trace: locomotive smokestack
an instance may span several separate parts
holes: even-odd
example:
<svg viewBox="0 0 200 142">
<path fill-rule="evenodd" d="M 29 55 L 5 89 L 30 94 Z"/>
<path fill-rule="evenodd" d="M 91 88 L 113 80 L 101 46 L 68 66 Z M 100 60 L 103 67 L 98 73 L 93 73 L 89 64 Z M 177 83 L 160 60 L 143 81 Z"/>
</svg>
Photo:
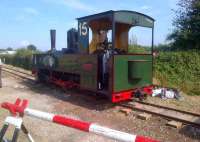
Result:
<svg viewBox="0 0 200 142">
<path fill-rule="evenodd" d="M 55 29 L 51 29 L 50 31 L 51 43 L 51 51 L 55 50 L 56 48 L 56 30 Z"/>
</svg>

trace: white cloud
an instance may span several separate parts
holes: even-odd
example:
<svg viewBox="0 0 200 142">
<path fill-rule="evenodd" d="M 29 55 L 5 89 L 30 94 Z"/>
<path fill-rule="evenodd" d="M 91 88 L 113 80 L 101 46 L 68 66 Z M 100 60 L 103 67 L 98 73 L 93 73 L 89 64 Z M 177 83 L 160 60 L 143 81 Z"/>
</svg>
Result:
<svg viewBox="0 0 200 142">
<path fill-rule="evenodd" d="M 20 16 L 16 16 L 15 19 L 17 21 L 24 21 L 26 19 L 24 15 L 18 15 Z"/>
<path fill-rule="evenodd" d="M 87 5 L 82 2 L 78 0 L 65 0 L 63 1 L 65 5 L 74 9 L 86 11 L 94 11 L 95 9 L 95 8 L 89 5 Z"/>
<path fill-rule="evenodd" d="M 171 9 L 176 9 L 177 7 L 178 0 L 168 0 L 168 4 Z"/>
<path fill-rule="evenodd" d="M 25 9 L 24 7 L 24 12 L 27 14 L 34 15 L 38 15 L 39 13 L 39 11 L 34 8 L 30 7 L 26 7 Z"/>
<path fill-rule="evenodd" d="M 77 23 L 78 22 L 74 21 L 70 23 L 69 22 L 69 27 L 76 28 L 77 27 Z"/>
<path fill-rule="evenodd" d="M 85 4 L 83 1 L 79 0 L 43 0 L 43 1 L 57 4 L 61 4 L 67 6 L 69 8 L 71 8 L 77 10 L 89 12 L 98 12 L 102 10 L 89 4 Z"/>
<path fill-rule="evenodd" d="M 21 22 L 22 20 L 22 22 L 26 20 L 31 17 L 31 19 L 34 15 L 35 16 L 39 15 L 39 11 L 37 9 L 30 7 L 24 7 L 26 8 L 22 8 L 21 12 L 15 17 L 15 20 Z"/>
<path fill-rule="evenodd" d="M 145 5 L 141 7 L 141 10 L 149 10 L 153 7 Z"/>
<path fill-rule="evenodd" d="M 28 40 L 23 40 L 20 42 L 20 46 L 25 47 L 31 44 L 30 43 Z"/>
</svg>

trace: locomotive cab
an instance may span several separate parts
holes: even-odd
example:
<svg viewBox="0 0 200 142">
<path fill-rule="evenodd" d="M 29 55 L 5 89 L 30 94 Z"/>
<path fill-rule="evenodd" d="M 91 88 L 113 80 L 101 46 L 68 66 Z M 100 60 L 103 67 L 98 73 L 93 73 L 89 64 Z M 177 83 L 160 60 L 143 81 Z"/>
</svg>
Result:
<svg viewBox="0 0 200 142">
<path fill-rule="evenodd" d="M 63 50 L 63 52 L 53 52 L 53 49 L 50 53 L 41 55 L 35 55 L 33 64 L 38 76 L 44 80 L 47 80 L 63 87 L 71 86 L 86 90 L 92 91 L 106 96 L 113 102 L 120 102 L 132 98 L 134 95 L 134 90 L 138 88 L 146 88 L 152 84 L 152 66 L 153 60 L 152 51 L 153 49 L 154 19 L 146 15 L 132 11 L 109 11 L 79 18 L 78 19 L 78 32 L 74 29 L 68 32 L 68 49 Z M 151 49 L 147 53 L 137 54 L 129 53 L 129 30 L 137 26 L 152 28 L 152 44 Z M 55 58 L 54 65 L 48 66 L 46 55 Z"/>
<path fill-rule="evenodd" d="M 98 54 L 98 89 L 107 92 L 113 95 L 109 96 L 113 102 L 117 102 L 131 97 L 133 94 L 133 89 L 136 88 L 148 86 L 152 84 L 152 58 L 154 26 L 154 19 L 146 15 L 137 12 L 129 11 L 110 11 L 94 15 L 78 18 L 79 36 L 79 46 L 81 53 L 92 54 Z M 152 29 L 152 41 L 151 50 L 145 53 L 141 54 L 135 54 L 129 53 L 129 43 L 128 45 L 129 37 L 129 32 L 131 28 L 137 26 L 145 27 Z M 108 42 L 107 35 L 108 31 L 111 31 L 111 40 L 112 41 Z M 89 44 L 89 27 L 92 32 L 92 39 Z"/>
</svg>

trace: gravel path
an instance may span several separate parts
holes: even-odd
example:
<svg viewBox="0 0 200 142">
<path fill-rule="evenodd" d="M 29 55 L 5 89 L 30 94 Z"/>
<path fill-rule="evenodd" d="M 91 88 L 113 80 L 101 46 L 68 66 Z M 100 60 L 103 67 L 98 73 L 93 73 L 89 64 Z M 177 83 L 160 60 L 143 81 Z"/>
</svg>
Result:
<svg viewBox="0 0 200 142">
<path fill-rule="evenodd" d="M 64 92 L 57 88 L 40 84 L 31 84 L 26 82 L 22 80 L 16 79 L 7 74 L 3 73 L 3 88 L 0 89 L 0 102 L 8 101 L 13 103 L 17 97 L 29 99 L 30 103 L 29 107 L 31 108 L 54 113 L 66 115 L 75 118 L 87 121 L 99 123 L 99 124 L 123 131 L 153 137 L 165 142 L 200 142 L 200 129 L 194 128 L 190 126 L 186 126 L 179 130 L 169 127 L 164 124 L 168 121 L 159 117 L 153 117 L 147 121 L 141 120 L 136 117 L 139 112 L 133 112 L 127 116 L 119 112 L 120 107 L 113 107 L 113 105 L 106 101 L 106 100 L 87 95 L 88 93 L 84 92 L 84 93 L 68 91 Z M 28 117 L 24 117 L 24 122 L 27 127 L 30 131 L 36 141 L 41 142 L 99 142 L 115 142 L 95 135 L 82 132 L 69 128 L 61 126 L 40 120 Z M 0 125 L 3 121 L 8 114 L 8 112 L 1 109 L 0 112 Z M 193 97 L 188 97 L 192 100 L 190 101 L 194 100 L 195 105 L 191 105 L 191 107 L 198 107 L 199 105 L 197 99 L 200 100 L 200 97 L 193 99 Z M 24 135 L 22 133 L 20 136 L 20 142 L 25 142 L 27 141 Z M 195 112 L 199 112 L 199 107 L 194 110 Z M 9 137 L 11 135 L 11 131 L 8 134 Z M 152 98 L 148 100 L 153 102 Z M 187 109 L 188 104 L 185 105 Z M 188 101 L 192 104 L 194 103 Z M 166 103 L 169 104 L 170 102 Z"/>
</svg>

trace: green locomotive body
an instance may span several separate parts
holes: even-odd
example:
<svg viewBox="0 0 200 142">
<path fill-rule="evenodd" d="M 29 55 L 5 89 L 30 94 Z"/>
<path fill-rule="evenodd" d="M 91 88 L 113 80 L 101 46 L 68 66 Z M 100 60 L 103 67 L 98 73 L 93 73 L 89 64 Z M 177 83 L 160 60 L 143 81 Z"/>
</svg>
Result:
<svg viewBox="0 0 200 142">
<path fill-rule="evenodd" d="M 67 87 L 71 88 L 74 87 L 98 93 L 106 96 L 113 102 L 120 102 L 132 98 L 136 89 L 140 88 L 147 93 L 150 93 L 149 89 L 152 84 L 153 64 L 153 58 L 152 54 L 153 44 L 154 19 L 146 15 L 131 11 L 109 11 L 89 16 L 78 18 L 78 31 L 72 29 L 68 34 L 68 49 L 61 51 L 55 51 L 55 31 L 51 31 L 52 43 L 52 49 L 47 53 L 34 55 L 33 60 L 33 72 L 40 81 L 45 81 L 54 83 L 63 87 Z M 150 28 L 152 29 L 152 48 L 145 53 L 139 54 L 132 54 L 128 52 L 128 35 L 130 28 L 136 26 L 140 26 Z M 112 39 L 109 43 L 105 35 L 109 29 L 112 33 L 111 35 Z M 89 28 L 92 32 L 92 39 L 89 44 Z"/>
</svg>

